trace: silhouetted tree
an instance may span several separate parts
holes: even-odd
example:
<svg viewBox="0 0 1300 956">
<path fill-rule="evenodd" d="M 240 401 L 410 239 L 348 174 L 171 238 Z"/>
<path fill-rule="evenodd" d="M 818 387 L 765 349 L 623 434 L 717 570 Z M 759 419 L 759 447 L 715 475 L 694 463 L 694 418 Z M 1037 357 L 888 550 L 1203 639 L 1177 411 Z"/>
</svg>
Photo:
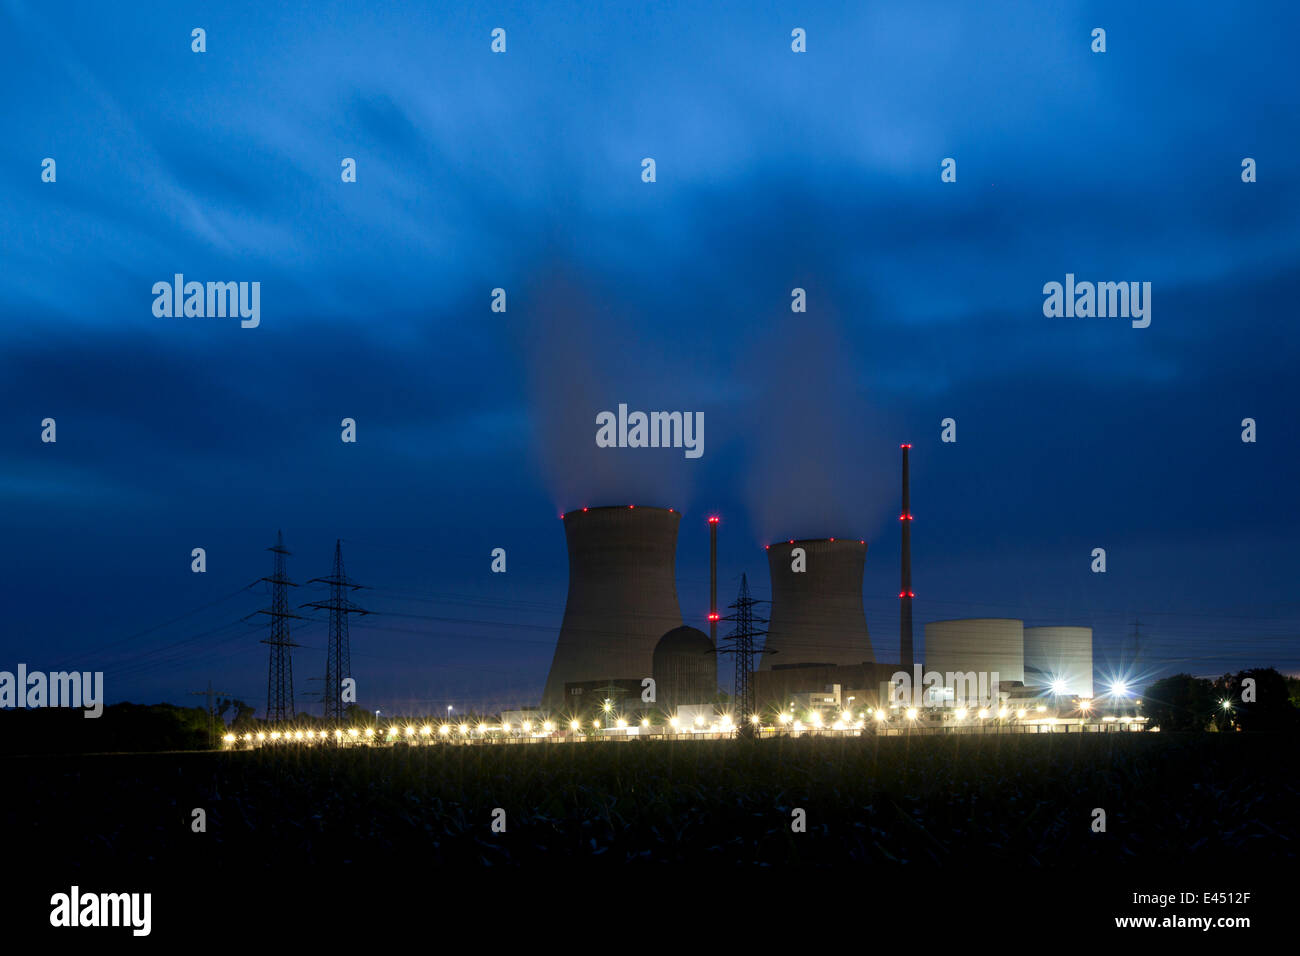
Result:
<svg viewBox="0 0 1300 956">
<path fill-rule="evenodd" d="M 1214 684 L 1208 679 L 1194 677 L 1186 673 L 1160 679 L 1149 685 L 1143 693 L 1143 709 L 1152 722 L 1164 731 L 1204 730 L 1215 717 L 1216 698 L 1214 692 Z"/>
<path fill-rule="evenodd" d="M 1256 668 L 1225 676 L 1214 685 L 1217 692 L 1231 704 L 1230 714 L 1236 726 L 1247 732 L 1274 731 L 1294 731 L 1300 728 L 1300 711 L 1291 702 L 1287 679 L 1273 668 Z M 1254 680 L 1253 701 L 1242 700 L 1247 679 Z"/>
</svg>

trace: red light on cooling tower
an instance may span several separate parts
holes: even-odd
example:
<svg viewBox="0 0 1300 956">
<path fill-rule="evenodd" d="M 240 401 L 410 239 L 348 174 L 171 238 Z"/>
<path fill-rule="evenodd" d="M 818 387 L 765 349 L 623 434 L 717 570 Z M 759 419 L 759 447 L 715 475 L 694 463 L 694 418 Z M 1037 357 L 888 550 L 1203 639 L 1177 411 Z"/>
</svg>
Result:
<svg viewBox="0 0 1300 956">
<path fill-rule="evenodd" d="M 901 443 L 900 448 L 905 449 L 909 449 L 913 446 L 909 443 L 906 444 L 902 444 Z"/>
<path fill-rule="evenodd" d="M 708 523 L 715 524 L 719 523 L 719 517 L 713 516 L 708 518 Z"/>
<path fill-rule="evenodd" d="M 708 620 L 712 621 L 716 621 L 720 620 L 720 616 L 717 612 L 708 614 Z"/>
</svg>

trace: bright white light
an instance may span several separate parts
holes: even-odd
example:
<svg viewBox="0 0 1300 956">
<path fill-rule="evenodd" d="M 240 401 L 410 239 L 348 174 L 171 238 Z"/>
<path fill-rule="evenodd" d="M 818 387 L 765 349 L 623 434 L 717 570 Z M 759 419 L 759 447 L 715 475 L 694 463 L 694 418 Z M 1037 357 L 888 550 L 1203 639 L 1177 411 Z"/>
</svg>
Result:
<svg viewBox="0 0 1300 956">
<path fill-rule="evenodd" d="M 543 722 L 543 730 L 548 733 L 554 730 L 554 725 L 549 721 Z"/>
<path fill-rule="evenodd" d="M 702 716 L 695 716 L 695 726 L 704 726 L 704 720 Z"/>
<path fill-rule="evenodd" d="M 263 732 L 259 732 L 256 736 L 258 741 L 264 741 L 266 738 L 266 734 Z"/>
<path fill-rule="evenodd" d="M 351 728 L 348 733 L 351 737 L 355 738 L 359 736 L 359 732 L 357 728 Z"/>
<path fill-rule="evenodd" d="M 650 727 L 650 722 L 648 718 L 643 718 L 641 722 L 641 727 Z"/>
<path fill-rule="evenodd" d="M 365 728 L 365 736 L 369 737 L 373 737 L 374 733 L 374 728 Z"/>
<path fill-rule="evenodd" d="M 977 715 L 979 719 L 987 719 L 989 715 L 988 709 L 982 708 L 978 711 Z"/>
<path fill-rule="evenodd" d="M 1023 719 L 1026 715 L 1026 710 L 1022 708 L 1017 710 L 1016 713 L 1017 718 Z"/>
<path fill-rule="evenodd" d="M 1000 707 L 996 715 L 1000 718 L 1005 718 L 1008 713 L 1008 709 L 1005 707 Z"/>
<path fill-rule="evenodd" d="M 501 727 L 503 732 L 509 732 L 511 728 L 511 725 L 509 721 L 503 721 Z"/>
<path fill-rule="evenodd" d="M 228 733 L 224 737 L 224 741 L 227 743 L 232 743 L 236 741 L 236 735 Z M 247 735 L 245 735 L 245 739 L 247 739 Z"/>
<path fill-rule="evenodd" d="M 439 727 L 439 734 L 445 736 L 450 733 L 450 725 L 444 724 Z"/>
<path fill-rule="evenodd" d="M 886 712 L 882 709 L 875 711 L 875 720 L 878 722 L 884 722 L 887 718 Z"/>
<path fill-rule="evenodd" d="M 1116 680 L 1111 685 L 1110 691 L 1112 696 L 1119 697 L 1127 696 L 1128 690 L 1126 682 L 1122 680 Z"/>
<path fill-rule="evenodd" d="M 783 725 L 789 724 L 791 720 L 791 716 L 783 712 L 778 717 L 779 722 Z"/>
<path fill-rule="evenodd" d="M 908 708 L 906 711 L 906 717 L 910 720 L 916 720 L 918 716 L 918 712 L 916 708 Z"/>
<path fill-rule="evenodd" d="M 579 730 L 580 726 L 580 722 L 576 720 L 570 721 L 570 728 L 575 731 Z"/>
<path fill-rule="evenodd" d="M 424 725 L 421 729 L 421 735 L 428 736 L 432 734 L 432 729 L 430 725 Z"/>
<path fill-rule="evenodd" d="M 1053 694 L 1062 695 L 1066 693 L 1067 689 L 1067 685 L 1065 681 L 1061 679 L 1056 679 L 1051 682 L 1051 690 Z"/>
<path fill-rule="evenodd" d="M 628 725 L 626 720 L 622 719 L 618 719 L 616 727 L 619 729 L 626 729 Z"/>
<path fill-rule="evenodd" d="M 526 733 L 530 732 L 532 726 L 530 721 L 522 721 L 522 730 Z"/>
<path fill-rule="evenodd" d="M 672 717 L 669 722 L 670 726 L 675 729 L 679 726 L 679 721 L 677 717 Z"/>
<path fill-rule="evenodd" d="M 462 735 L 467 734 L 469 730 L 468 724 L 463 723 L 459 725 L 459 730 Z"/>
<path fill-rule="evenodd" d="M 967 710 L 964 708 L 960 708 L 955 711 L 955 716 L 957 720 L 962 720 L 966 718 L 967 714 Z"/>
</svg>

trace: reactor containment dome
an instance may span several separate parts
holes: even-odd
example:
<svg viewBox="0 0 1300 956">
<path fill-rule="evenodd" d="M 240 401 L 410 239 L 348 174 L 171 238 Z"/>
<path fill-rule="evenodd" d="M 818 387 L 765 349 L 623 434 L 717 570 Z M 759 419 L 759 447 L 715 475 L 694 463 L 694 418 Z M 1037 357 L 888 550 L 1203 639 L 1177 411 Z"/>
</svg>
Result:
<svg viewBox="0 0 1300 956">
<path fill-rule="evenodd" d="M 925 670 L 946 674 L 971 672 L 997 674 L 999 683 L 1023 682 L 1025 678 L 1024 629 L 1022 620 L 1012 619 L 983 618 L 979 619 L 963 619 L 931 622 L 925 625 Z"/>
<path fill-rule="evenodd" d="M 1042 626 L 1024 628 L 1024 662 L 1026 686 L 1045 694 L 1049 693 L 1088 698 L 1093 697 L 1093 679 L 1092 628 L 1077 626 Z"/>
</svg>

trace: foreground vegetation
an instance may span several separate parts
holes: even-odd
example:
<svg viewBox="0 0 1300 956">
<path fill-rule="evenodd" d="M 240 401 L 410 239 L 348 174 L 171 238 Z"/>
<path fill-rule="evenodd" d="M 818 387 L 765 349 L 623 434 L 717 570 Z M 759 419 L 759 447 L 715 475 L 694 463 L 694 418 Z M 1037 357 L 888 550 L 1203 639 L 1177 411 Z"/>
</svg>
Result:
<svg viewBox="0 0 1300 956">
<path fill-rule="evenodd" d="M 0 830 L 73 865 L 230 862 L 247 866 L 375 860 L 424 866 L 542 861 L 810 863 L 915 861 L 962 864 L 1231 863 L 1295 860 L 1300 779 L 1296 738 L 1269 734 L 1001 736 L 618 743 L 570 746 L 261 750 L 251 752 L 2 757 L 0 770 L 8 784 L 0 801 Z M 191 832 L 192 809 L 206 810 L 207 833 Z M 793 809 L 806 810 L 807 831 L 791 832 Z M 1106 810 L 1106 833 L 1092 832 L 1093 808 Z M 506 833 L 491 831 L 494 808 L 505 810 Z"/>
</svg>

